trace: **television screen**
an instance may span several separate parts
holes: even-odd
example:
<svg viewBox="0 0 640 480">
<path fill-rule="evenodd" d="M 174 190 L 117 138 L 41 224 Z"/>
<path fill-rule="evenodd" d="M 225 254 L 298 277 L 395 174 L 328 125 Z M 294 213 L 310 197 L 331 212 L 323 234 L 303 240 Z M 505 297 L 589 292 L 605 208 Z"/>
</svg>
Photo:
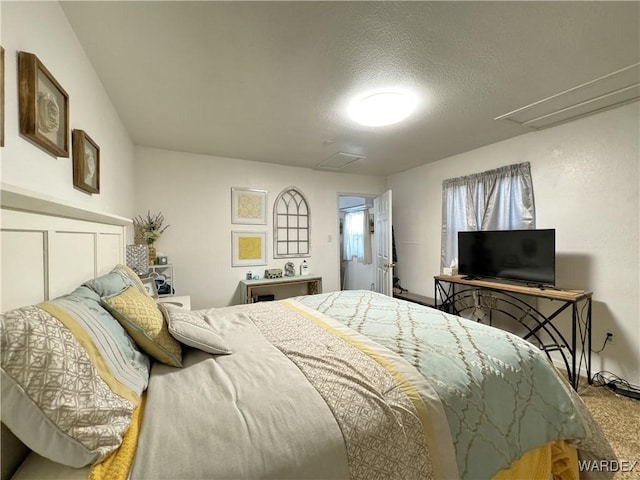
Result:
<svg viewBox="0 0 640 480">
<path fill-rule="evenodd" d="M 487 277 L 508 279 L 537 284 L 555 285 L 555 229 L 540 229 L 538 230 L 505 230 L 483 231 L 466 231 L 458 233 L 458 270 L 459 274 L 475 277 Z"/>
</svg>

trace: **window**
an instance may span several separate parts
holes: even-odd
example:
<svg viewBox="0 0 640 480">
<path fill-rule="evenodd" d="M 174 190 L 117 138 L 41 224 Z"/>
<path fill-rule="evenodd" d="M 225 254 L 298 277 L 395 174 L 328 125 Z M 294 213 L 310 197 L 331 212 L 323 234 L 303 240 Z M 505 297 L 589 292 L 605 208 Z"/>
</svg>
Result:
<svg viewBox="0 0 640 480">
<path fill-rule="evenodd" d="M 532 181 L 529 162 L 526 162 L 467 176 L 443 180 L 441 259 L 441 268 L 451 266 L 452 261 L 457 259 L 457 235 L 460 231 L 519 229 L 535 229 L 535 207 Z"/>
<path fill-rule="evenodd" d="M 366 210 L 351 212 L 346 213 L 344 223 L 344 246 L 343 251 L 345 260 L 356 260 L 362 263 L 368 264 L 372 263 L 371 240 L 371 236 L 369 226 L 369 216 Z"/>
<path fill-rule="evenodd" d="M 300 191 L 293 187 L 289 187 L 279 194 L 274 205 L 274 258 L 303 257 L 310 257 L 310 213 L 307 201 Z"/>
</svg>

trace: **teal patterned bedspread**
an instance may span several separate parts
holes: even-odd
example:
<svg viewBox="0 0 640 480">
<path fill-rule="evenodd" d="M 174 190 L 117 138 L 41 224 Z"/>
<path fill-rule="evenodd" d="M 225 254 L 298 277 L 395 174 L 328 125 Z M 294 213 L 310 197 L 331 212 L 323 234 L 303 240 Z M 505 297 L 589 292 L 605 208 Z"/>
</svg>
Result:
<svg viewBox="0 0 640 480">
<path fill-rule="evenodd" d="M 345 291 L 294 298 L 303 304 L 326 314 L 399 354 L 421 372 L 437 392 L 444 407 L 454 443 L 461 478 L 467 478 L 472 466 L 474 474 L 489 479 L 500 470 L 506 468 L 524 453 L 552 441 L 585 438 L 589 433 L 589 424 L 573 392 L 545 356 L 537 347 L 510 333 L 420 305 L 406 302 L 368 291 Z"/>
</svg>

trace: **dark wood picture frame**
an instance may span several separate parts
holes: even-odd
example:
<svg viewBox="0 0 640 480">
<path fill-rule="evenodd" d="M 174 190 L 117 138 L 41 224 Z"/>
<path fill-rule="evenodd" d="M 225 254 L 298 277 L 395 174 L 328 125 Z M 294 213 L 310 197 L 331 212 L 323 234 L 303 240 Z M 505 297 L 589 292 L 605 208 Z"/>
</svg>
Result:
<svg viewBox="0 0 640 480">
<path fill-rule="evenodd" d="M 73 165 L 73 183 L 75 187 L 85 192 L 99 194 L 100 192 L 100 147 L 82 130 L 74 129 L 72 133 Z"/>
<path fill-rule="evenodd" d="M 58 157 L 69 157 L 69 96 L 52 75 L 34 54 L 23 52 L 18 52 L 19 123 L 20 133 L 51 154 Z"/>
<path fill-rule="evenodd" d="M 5 52 L 4 48 L 0 45 L 0 147 L 4 147 L 5 141 Z"/>
</svg>

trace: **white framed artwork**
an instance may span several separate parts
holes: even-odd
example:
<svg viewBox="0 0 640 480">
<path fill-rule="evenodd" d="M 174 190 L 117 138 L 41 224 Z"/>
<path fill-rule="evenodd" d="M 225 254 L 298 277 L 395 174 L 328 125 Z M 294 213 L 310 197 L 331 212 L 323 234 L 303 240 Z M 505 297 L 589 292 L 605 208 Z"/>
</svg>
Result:
<svg viewBox="0 0 640 480">
<path fill-rule="evenodd" d="M 267 221 L 267 190 L 241 188 L 231 187 L 231 223 L 238 224 L 266 225 Z"/>
<path fill-rule="evenodd" d="M 247 266 L 266 265 L 266 232 L 232 231 L 232 266 L 236 267 L 243 266 Z"/>
<path fill-rule="evenodd" d="M 156 284 L 155 277 L 147 277 L 143 278 L 140 278 L 147 294 L 148 295 L 153 298 L 157 299 L 158 297 L 157 285 Z"/>
</svg>

